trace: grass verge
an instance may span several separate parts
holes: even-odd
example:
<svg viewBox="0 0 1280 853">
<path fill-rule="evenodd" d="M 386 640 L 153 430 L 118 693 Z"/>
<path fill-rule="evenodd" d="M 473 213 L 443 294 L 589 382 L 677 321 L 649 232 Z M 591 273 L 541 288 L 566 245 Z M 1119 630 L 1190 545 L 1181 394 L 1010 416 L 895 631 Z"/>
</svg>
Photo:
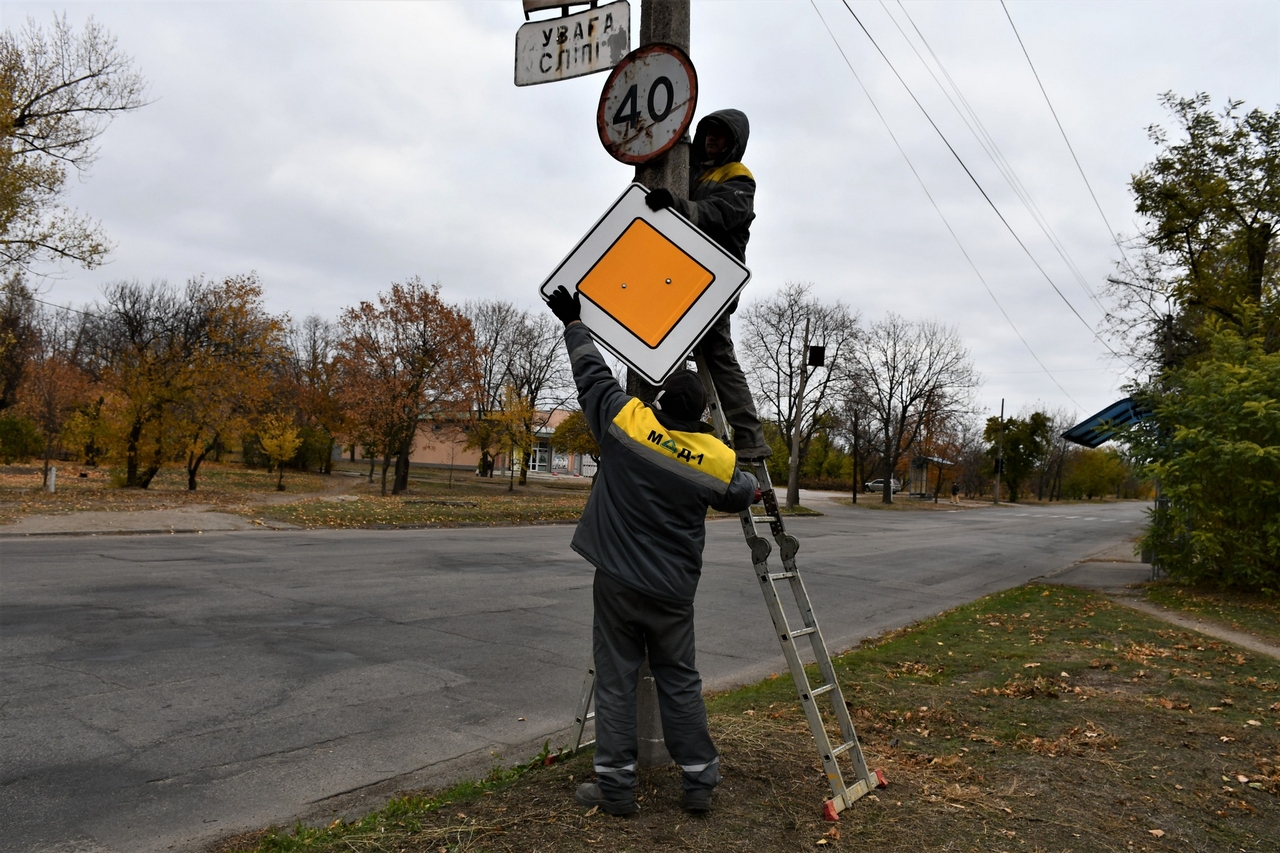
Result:
<svg viewBox="0 0 1280 853">
<path fill-rule="evenodd" d="M 1273 595 L 1266 597 L 1181 586 L 1166 580 L 1147 586 L 1147 598 L 1154 603 L 1241 631 L 1252 634 L 1271 643 L 1280 644 L 1280 596 Z"/>
<path fill-rule="evenodd" d="M 188 506 L 203 506 L 234 511 L 281 494 L 276 491 L 276 475 L 236 464 L 206 463 L 201 467 L 196 491 L 188 491 L 185 469 L 178 467 L 162 469 L 147 489 L 124 489 L 113 484 L 111 470 L 59 462 L 55 493 L 51 494 L 41 488 L 42 476 L 38 468 L 10 466 L 0 471 L 0 523 L 6 523 L 31 514 L 59 514 L 82 511 L 124 511 L 166 509 Z M 298 495 L 322 491 L 333 484 L 334 478 L 314 473 L 287 471 L 285 477 L 286 495 Z"/>
<path fill-rule="evenodd" d="M 722 755 L 724 777 L 710 818 L 694 819 L 680 811 L 678 774 L 668 767 L 643 772 L 640 785 L 641 813 L 631 820 L 586 813 L 571 800 L 575 784 L 592 778 L 589 754 L 548 766 L 536 761 L 469 786 L 410 794 L 361 819 L 320 828 L 270 829 L 223 842 L 218 853 L 318 851 L 518 851 L 831 850 L 1068 851 L 1259 851 L 1276 849 L 1280 829 L 1280 663 L 1153 619 L 1083 590 L 1031 585 L 982 599 L 844 656 L 836 663 L 869 765 L 885 769 L 891 786 L 861 799 L 834 825 L 818 818 L 827 790 L 789 678 L 784 675 L 707 699 L 711 728 Z"/>
<path fill-rule="evenodd" d="M 560 490 L 521 491 L 509 493 L 453 491 L 449 493 L 413 489 L 399 496 L 380 496 L 376 494 L 351 494 L 333 497 L 322 497 L 293 503 L 255 508 L 250 515 L 256 518 L 283 521 L 307 528 L 364 528 L 442 526 L 470 524 L 502 525 L 578 519 L 585 505 L 586 493 Z"/>
</svg>

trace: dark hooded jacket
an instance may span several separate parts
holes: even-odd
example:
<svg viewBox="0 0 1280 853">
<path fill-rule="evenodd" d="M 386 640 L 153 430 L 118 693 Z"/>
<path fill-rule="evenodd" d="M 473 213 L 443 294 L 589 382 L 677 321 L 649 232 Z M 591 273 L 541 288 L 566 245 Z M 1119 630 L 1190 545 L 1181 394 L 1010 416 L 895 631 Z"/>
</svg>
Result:
<svg viewBox="0 0 1280 853">
<path fill-rule="evenodd" d="M 752 173 L 740 162 L 749 138 L 749 124 L 745 113 L 733 108 L 711 113 L 700 120 L 697 126 L 690 154 L 690 187 L 688 199 L 675 199 L 674 206 L 679 212 L 735 257 L 744 262 L 750 226 L 754 218 L 753 205 L 756 186 Z M 705 154 L 706 131 L 710 122 L 718 123 L 728 130 L 731 140 L 728 150 L 714 159 Z"/>
</svg>

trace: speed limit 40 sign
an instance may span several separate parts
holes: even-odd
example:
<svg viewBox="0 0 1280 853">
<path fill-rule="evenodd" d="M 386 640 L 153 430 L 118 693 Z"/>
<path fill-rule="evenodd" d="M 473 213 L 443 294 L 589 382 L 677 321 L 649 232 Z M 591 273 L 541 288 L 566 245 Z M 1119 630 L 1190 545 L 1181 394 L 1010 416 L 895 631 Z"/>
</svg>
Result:
<svg viewBox="0 0 1280 853">
<path fill-rule="evenodd" d="M 687 131 L 695 112 L 697 97 L 697 77 L 691 61 L 681 49 L 671 44 L 656 43 L 646 45 L 627 55 L 611 72 L 603 88 L 597 115 L 597 127 L 602 144 L 615 159 L 628 164 L 641 164 L 664 155 Z"/>
</svg>

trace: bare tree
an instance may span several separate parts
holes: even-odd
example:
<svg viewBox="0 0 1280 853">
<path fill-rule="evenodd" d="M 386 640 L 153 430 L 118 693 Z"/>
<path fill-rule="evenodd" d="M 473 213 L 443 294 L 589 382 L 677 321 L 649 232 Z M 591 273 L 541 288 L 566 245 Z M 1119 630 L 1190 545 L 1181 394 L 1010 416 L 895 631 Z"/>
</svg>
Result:
<svg viewBox="0 0 1280 853">
<path fill-rule="evenodd" d="M 772 417 L 789 451 L 788 481 L 786 505 L 790 510 L 798 503 L 798 473 L 800 464 L 823 414 L 833 409 L 833 401 L 829 392 L 845 373 L 844 365 L 859 334 L 858 316 L 841 303 L 825 304 L 810 295 L 811 284 L 788 283 L 771 298 L 753 304 L 743 312 L 743 333 L 751 344 L 740 348 L 757 404 L 767 417 Z M 810 365 L 810 347 L 824 347 L 824 367 Z"/>
<path fill-rule="evenodd" d="M 874 422 L 879 439 L 884 486 L 881 501 L 891 504 L 893 491 L 890 484 L 902 458 L 915 444 L 928 424 L 939 422 L 968 411 L 971 391 L 979 381 L 968 354 L 954 329 L 932 321 L 911 322 L 891 313 L 883 320 L 873 324 L 866 333 L 855 338 L 851 354 L 848 391 L 862 402 Z"/>
<path fill-rule="evenodd" d="M 337 361 L 339 333 L 335 324 L 313 313 L 297 324 L 290 324 L 287 335 L 289 352 L 288 365 L 290 391 L 295 398 L 304 425 L 321 432 L 328 438 L 328 448 L 320 472 L 329 475 L 332 471 L 333 451 L 336 437 L 344 435 L 343 411 L 336 396 L 338 379 Z"/>
<path fill-rule="evenodd" d="M 574 394 L 568 362 L 563 343 L 562 327 L 551 315 L 541 312 L 522 312 L 512 334 L 510 355 L 507 367 L 507 382 L 523 403 L 525 440 L 524 445 L 532 449 L 536 443 L 535 434 L 547 425 L 552 411 L 563 406 Z M 530 454 L 525 452 L 520 474 L 521 486 L 527 482 Z"/>
<path fill-rule="evenodd" d="M 843 382 L 839 392 L 842 398 L 834 423 L 833 432 L 844 441 L 851 460 L 851 499 L 855 504 L 865 474 L 876 469 L 879 465 L 880 457 L 873 432 L 875 425 L 865 400 L 855 394 L 848 393 L 848 382 Z"/>
<path fill-rule="evenodd" d="M 146 83 L 132 67 L 132 60 L 117 49 L 114 37 L 90 18 L 77 36 L 63 14 L 47 31 L 31 18 L 17 35 L 7 29 L 0 37 L 0 270 L 30 269 L 37 262 L 69 260 L 90 269 L 102 263 L 111 246 L 98 224 L 61 204 L 69 167 L 84 176 L 97 155 L 96 141 L 116 115 L 145 105 Z"/>
<path fill-rule="evenodd" d="M 520 322 L 521 312 L 513 303 L 499 300 L 481 300 L 464 303 L 462 310 L 471 322 L 475 335 L 478 354 L 477 372 L 478 376 L 473 404 L 473 418 L 466 445 L 481 452 L 478 475 L 493 477 L 493 451 L 498 442 L 500 427 L 493 417 L 503 409 L 504 389 L 507 384 L 512 353 L 512 339 Z"/>
</svg>

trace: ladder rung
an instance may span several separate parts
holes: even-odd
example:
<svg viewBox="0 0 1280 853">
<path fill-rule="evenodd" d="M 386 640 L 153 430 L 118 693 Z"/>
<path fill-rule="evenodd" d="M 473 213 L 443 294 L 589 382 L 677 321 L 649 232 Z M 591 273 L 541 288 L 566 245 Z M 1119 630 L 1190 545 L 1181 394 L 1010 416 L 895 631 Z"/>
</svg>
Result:
<svg viewBox="0 0 1280 853">
<path fill-rule="evenodd" d="M 809 627 L 791 632 L 791 637 L 795 638 L 815 633 L 817 629 L 814 627 Z"/>
<path fill-rule="evenodd" d="M 853 748 L 857 742 L 855 741 L 851 741 L 840 744 L 839 746 L 832 749 L 832 756 L 837 757 Z"/>
<path fill-rule="evenodd" d="M 763 522 L 772 523 L 776 521 L 776 518 L 773 516 L 761 515 L 753 515 L 752 518 L 753 522 Z"/>
<path fill-rule="evenodd" d="M 796 572 L 781 572 L 777 573 L 770 573 L 768 576 L 771 581 L 783 580 L 792 578 L 796 576 Z"/>
<path fill-rule="evenodd" d="M 810 691 L 810 695 L 816 698 L 835 689 L 835 684 L 825 684 Z"/>
</svg>

